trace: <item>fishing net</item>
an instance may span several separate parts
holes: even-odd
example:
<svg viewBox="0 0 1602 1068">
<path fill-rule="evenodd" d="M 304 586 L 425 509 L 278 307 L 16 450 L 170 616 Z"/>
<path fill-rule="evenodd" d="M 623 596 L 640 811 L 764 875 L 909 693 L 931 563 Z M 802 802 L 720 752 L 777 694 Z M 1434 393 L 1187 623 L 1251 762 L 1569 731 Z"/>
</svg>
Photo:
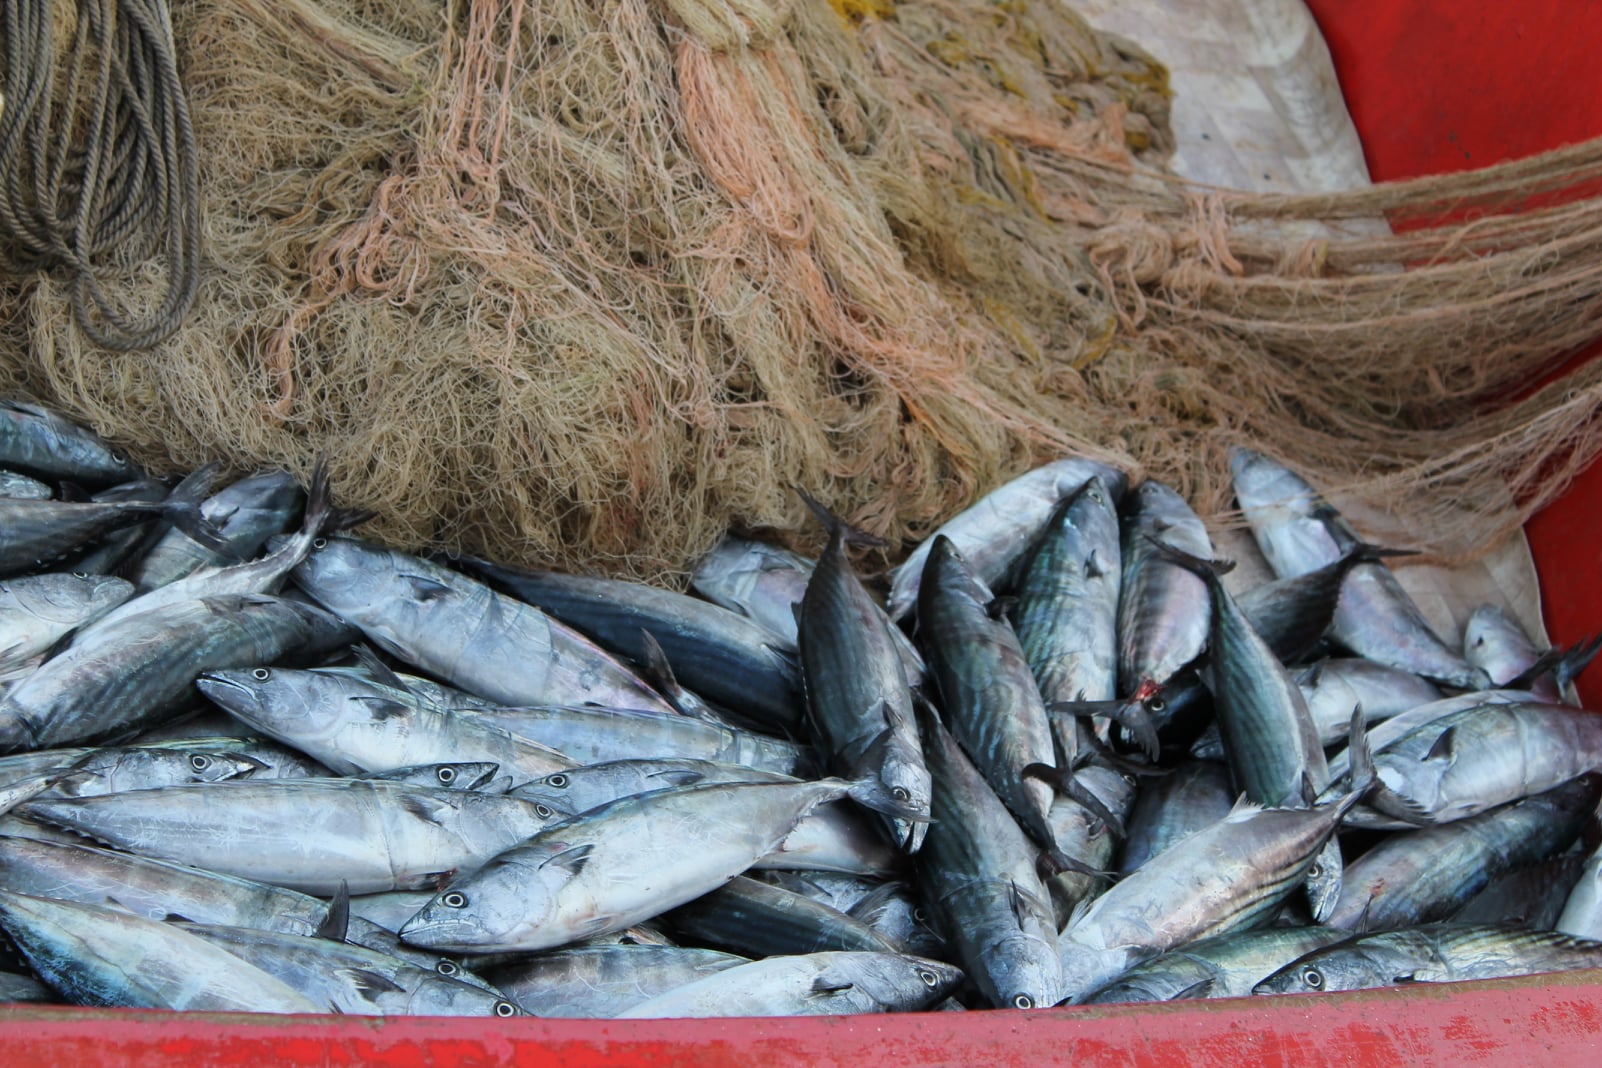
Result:
<svg viewBox="0 0 1602 1068">
<path fill-rule="evenodd" d="M 239 471 L 274 464 L 305 472 L 325 454 L 340 503 L 376 512 L 370 533 L 398 546 L 446 545 L 520 563 L 659 577 L 680 571 L 728 527 L 805 531 L 800 486 L 892 544 L 915 538 L 1000 480 L 1065 451 L 1085 452 L 1169 481 L 1216 516 L 1229 507 L 1224 447 L 1248 441 L 1358 499 L 1404 515 L 1443 557 L 1482 549 L 1555 494 L 1597 451 L 1602 364 L 1590 364 L 1535 392 L 1520 393 L 1601 331 L 1602 145 L 1589 144 L 1489 170 L 1321 197 L 1250 196 L 1186 185 L 1162 173 L 1170 142 L 1165 71 L 1134 45 L 1099 33 L 1051 0 L 302 0 L 190 0 L 171 12 L 199 152 L 202 241 L 198 300 L 179 330 L 145 352 L 111 353 L 74 326 L 70 283 L 46 273 L 0 287 L 0 385 L 61 407 L 169 471 L 221 457 Z M 128 308 L 158 308 L 166 291 L 162 259 L 139 250 L 112 264 Z M 1400 227 L 1394 235 L 1346 222 L 1379 217 Z"/>
</svg>

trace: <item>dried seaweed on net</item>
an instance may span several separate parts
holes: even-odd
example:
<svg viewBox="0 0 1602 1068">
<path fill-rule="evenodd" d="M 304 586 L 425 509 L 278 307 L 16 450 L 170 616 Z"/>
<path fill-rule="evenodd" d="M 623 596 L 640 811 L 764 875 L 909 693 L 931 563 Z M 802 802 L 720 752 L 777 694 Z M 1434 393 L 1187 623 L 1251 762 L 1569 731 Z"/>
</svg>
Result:
<svg viewBox="0 0 1602 1068">
<path fill-rule="evenodd" d="M 62 406 L 156 463 L 179 468 L 220 456 L 241 469 L 276 463 L 302 470 L 326 450 L 342 500 L 380 513 L 373 532 L 398 545 L 446 544 L 519 562 L 654 576 L 678 572 L 729 525 L 805 531 L 790 485 L 803 484 L 865 528 L 895 540 L 917 538 L 984 488 L 1064 450 L 1088 451 L 1175 482 L 1217 516 L 1227 507 L 1222 448 L 1249 439 L 1344 491 L 1404 514 L 1441 555 L 1480 549 L 1553 494 L 1596 450 L 1602 371 L 1590 367 L 1512 405 L 1504 398 L 1596 333 L 1602 212 L 1594 198 L 1525 202 L 1596 182 L 1596 145 L 1484 172 L 1322 198 L 1253 197 L 1187 187 L 1162 175 L 1167 95 L 1160 66 L 1055 5 L 937 0 L 889 5 L 664 0 L 363 3 L 359 0 L 195 2 L 173 13 L 202 153 L 207 260 L 193 320 L 150 355 L 111 361 L 72 329 L 60 285 L 45 278 L 0 294 L 5 383 Z M 1429 229 L 1308 241 L 1292 228 L 1299 219 L 1438 217 L 1457 209 L 1478 217 Z"/>
</svg>

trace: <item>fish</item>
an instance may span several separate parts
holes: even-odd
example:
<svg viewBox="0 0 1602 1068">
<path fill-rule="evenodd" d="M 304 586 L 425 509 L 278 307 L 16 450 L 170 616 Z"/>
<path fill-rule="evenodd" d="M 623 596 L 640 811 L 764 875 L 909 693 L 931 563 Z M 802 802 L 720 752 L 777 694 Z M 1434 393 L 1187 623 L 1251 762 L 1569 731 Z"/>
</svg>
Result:
<svg viewBox="0 0 1602 1068">
<path fill-rule="evenodd" d="M 1436 634 L 1385 563 L 1365 561 L 1353 566 L 1346 578 L 1330 629 L 1333 639 L 1359 655 L 1460 689 L 1475 690 L 1490 688 L 1489 676 L 1469 663 Z M 1300 575 L 1336 561 L 1363 543 L 1344 519 L 1312 487 L 1288 469 L 1260 454 L 1238 447 L 1231 450 L 1230 461 L 1236 495 L 1256 541 L 1273 570 L 1281 578 Z"/>
<path fill-rule="evenodd" d="M 66 480 L 93 490 L 141 477 L 141 470 L 125 451 L 53 411 L 17 400 L 0 400 L 0 467 L 52 481 Z"/>
<path fill-rule="evenodd" d="M 43 980 L 78 1004 L 111 1007 L 157 1008 L 220 1012 L 313 1013 L 330 1010 L 330 1005 L 313 1001 L 262 970 L 174 926 L 106 908 L 0 891 L 0 923 Z"/>
<path fill-rule="evenodd" d="M 923 732 L 934 787 L 931 826 L 917 860 L 918 878 L 934 927 L 944 937 L 984 1000 L 994 1008 L 1046 1008 L 1060 999 L 1057 927 L 1050 898 L 1036 871 L 1036 849 L 1010 812 L 948 732 L 931 718 Z"/>
<path fill-rule="evenodd" d="M 770 730 L 793 729 L 801 721 L 802 701 L 800 670 L 792 655 L 778 647 L 763 628 L 726 609 L 686 595 L 633 582 L 504 567 L 471 557 L 462 557 L 460 565 L 496 589 L 544 611 L 613 652 L 642 665 L 649 660 L 645 634 L 660 646 L 674 677 L 688 689 Z"/>
<path fill-rule="evenodd" d="M 917 1011 L 934 1003 L 956 987 L 963 975 L 959 969 L 945 963 L 891 953 L 827 953 L 774 957 L 722 970 L 620 1012 L 617 1019 L 638 1019 L 766 1015 L 771 1016 L 835 1015 L 893 1011 Z"/>
<path fill-rule="evenodd" d="M 1102 1004 L 1251 996 L 1254 986 L 1284 965 L 1308 953 L 1350 937 L 1342 931 L 1320 926 L 1278 927 L 1236 933 L 1194 942 L 1139 963 L 1106 985 L 1084 997 L 1081 1004 Z"/>
<path fill-rule="evenodd" d="M 966 509 L 944 522 L 894 570 L 886 608 L 892 619 L 901 620 L 918 604 L 928 554 L 942 536 L 968 560 L 976 578 L 988 587 L 1001 583 L 1032 543 L 1058 503 L 1081 488 L 1091 478 L 1100 477 L 1117 500 L 1122 498 L 1128 478 L 1115 468 L 1087 458 L 1066 457 L 1035 468 L 991 490 Z"/>
<path fill-rule="evenodd" d="M 1440 923 L 1360 936 L 1311 952 L 1281 968 L 1254 986 L 1255 994 L 1314 993 L 1372 988 L 1407 983 L 1428 983 L 1499 978 L 1602 966 L 1602 944 L 1554 932 Z"/>
<path fill-rule="evenodd" d="M 1498 875 L 1540 862 L 1569 848 L 1596 807 L 1600 792 L 1596 779 L 1583 779 L 1464 820 L 1395 834 L 1376 844 L 1347 867 L 1338 902 L 1323 922 L 1334 928 L 1366 932 L 1395 929 L 1447 919 Z"/>
<path fill-rule="evenodd" d="M 420 558 L 341 537 L 330 537 L 291 572 L 292 581 L 315 601 L 361 629 L 371 642 L 399 659 L 491 701 L 506 705 L 587 704 L 677 714 L 673 707 L 626 666 L 575 631 L 533 607 L 495 592 L 481 583 Z"/>
<path fill-rule="evenodd" d="M 897 844 L 910 854 L 921 848 L 929 812 L 931 785 L 913 709 L 912 694 L 900 654 L 891 635 L 893 625 L 873 601 L 852 568 L 845 551 L 847 541 L 861 538 L 809 496 L 806 500 L 829 534 L 827 545 L 809 581 L 797 613 L 800 658 L 805 686 L 807 710 L 829 755 L 830 770 L 846 777 L 871 780 L 882 801 L 910 811 L 912 818 L 890 821 L 889 830 Z"/>
<path fill-rule="evenodd" d="M 658 995 L 748 961 L 744 957 L 709 949 L 672 946 L 626 945 L 579 945 L 547 952 L 489 969 L 487 978 L 531 1015 L 560 1018 L 611 1018 Z"/>
<path fill-rule="evenodd" d="M 900 952 L 900 946 L 861 920 L 801 894 L 745 876 L 739 876 L 720 887 L 664 914 L 663 921 L 683 941 L 727 951 L 749 958 L 837 951 Z"/>
<path fill-rule="evenodd" d="M 1209 598 L 1205 579 L 1158 554 L 1161 545 L 1199 559 L 1211 559 L 1214 553 L 1205 526 L 1179 494 L 1163 484 L 1149 479 L 1135 491 L 1130 510 L 1124 518 L 1122 538 L 1122 572 L 1118 624 L 1118 683 L 1120 696 L 1141 698 L 1159 689 L 1204 651 L 1209 625 Z"/>
<path fill-rule="evenodd" d="M 11 670 L 50 650 L 76 630 L 103 617 L 132 596 L 135 588 L 128 581 L 114 576 L 64 572 L 45 572 L 0 581 L 0 671 Z"/>
<path fill-rule="evenodd" d="M 1118 521 L 1112 489 L 1098 475 L 1058 505 L 1021 567 L 1011 618 L 1021 647 L 1045 702 L 1110 701 L 1117 695 L 1117 617 L 1122 571 Z"/>
<path fill-rule="evenodd" d="M 309 893 L 332 894 L 345 882 L 353 894 L 426 887 L 453 872 L 474 869 L 558 820 L 556 814 L 539 804 L 501 795 L 434 789 L 382 781 L 289 779 L 191 784 L 93 797 L 31 801 L 19 812 L 118 848 Z"/>
<path fill-rule="evenodd" d="M 334 648 L 349 641 L 350 628 L 314 606 L 264 595 L 214 597 L 178 602 L 129 618 L 54 657 L 0 698 L 0 749 L 12 751 L 100 740 L 135 731 L 173 714 L 194 691 L 195 678 L 202 672 L 276 660 L 292 650 Z"/>
<path fill-rule="evenodd" d="M 220 534 L 222 545 L 214 547 L 202 545 L 179 529 L 166 529 L 129 570 L 128 576 L 141 595 L 179 580 L 202 566 L 219 566 L 246 561 L 265 545 L 268 538 L 285 530 L 302 504 L 305 497 L 295 477 L 287 471 L 274 471 L 241 478 L 204 499 L 199 506 L 200 513 Z"/>
<path fill-rule="evenodd" d="M 498 852 L 479 869 L 456 877 L 398 933 L 408 944 L 439 950 L 470 952 L 547 949 L 621 930 L 716 889 L 779 847 L 800 820 L 822 804 L 846 796 L 853 786 L 841 779 L 806 783 L 739 783 L 684 787 L 623 798 L 558 823 Z"/>
<path fill-rule="evenodd" d="M 1009 624 L 997 615 L 988 591 L 945 535 L 936 535 L 926 565 L 930 573 L 919 587 L 918 628 L 948 727 L 1000 798 L 1037 844 L 1056 850 L 1048 817 L 1055 792 L 1047 780 L 1055 770 L 1055 744 L 1044 704 L 1017 639 Z"/>
</svg>

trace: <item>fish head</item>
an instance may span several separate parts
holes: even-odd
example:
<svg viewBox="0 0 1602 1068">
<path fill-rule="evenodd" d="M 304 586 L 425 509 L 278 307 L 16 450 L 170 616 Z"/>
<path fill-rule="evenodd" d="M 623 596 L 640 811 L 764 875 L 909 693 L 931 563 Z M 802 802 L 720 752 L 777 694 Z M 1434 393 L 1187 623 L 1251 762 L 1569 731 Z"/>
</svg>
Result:
<svg viewBox="0 0 1602 1068">
<path fill-rule="evenodd" d="M 249 777 L 255 772 L 265 767 L 262 761 L 250 756 L 233 752 L 211 752 L 196 750 L 173 750 L 172 755 L 182 763 L 185 774 L 179 781 L 196 782 L 217 782 Z"/>
<path fill-rule="evenodd" d="M 392 554 L 351 538 L 318 536 L 312 543 L 312 551 L 293 569 L 291 576 L 294 583 L 319 603 L 336 612 L 348 607 L 366 605 L 375 597 L 389 592 L 386 588 L 396 574 L 396 560 Z M 275 552 L 290 536 L 281 535 L 268 540 L 267 547 Z"/>
<path fill-rule="evenodd" d="M 1403 956 L 1388 950 L 1380 943 L 1365 944 L 1360 938 L 1306 955 L 1288 964 L 1254 986 L 1253 994 L 1313 993 L 1374 988 L 1410 981 L 1414 966 Z"/>
<path fill-rule="evenodd" d="M 481 988 L 442 973 L 439 977 L 428 976 L 417 983 L 406 1003 L 406 1015 L 465 1017 L 494 1017 L 507 1018 L 530 1015 L 521 1006 L 496 992 Z M 443 959 L 440 964 L 460 971 L 461 966 Z"/>
<path fill-rule="evenodd" d="M 866 994 L 873 1002 L 889 1011 L 905 1011 L 919 1008 L 945 997 L 966 977 L 962 969 L 940 961 L 901 954 L 877 953 L 869 955 L 854 956 L 849 966 L 849 975 L 839 977 L 849 981 L 858 992 Z"/>
<path fill-rule="evenodd" d="M 551 843 L 535 857 L 511 857 L 505 852 L 471 875 L 456 879 L 405 923 L 398 933 L 402 941 L 415 946 L 442 951 L 472 952 L 498 946 L 522 946 L 537 932 L 557 918 L 559 892 L 575 877 L 574 865 L 563 863 L 562 843 Z"/>
<path fill-rule="evenodd" d="M 75 573 L 72 577 L 81 583 L 85 590 L 88 618 L 97 618 L 126 601 L 135 593 L 133 584 L 124 579 L 113 576 Z"/>
<path fill-rule="evenodd" d="M 303 724 L 328 719 L 328 700 L 318 697 L 317 678 L 312 672 L 259 666 L 254 668 L 203 672 L 196 680 L 197 689 L 226 712 L 250 726 L 278 736 Z"/>
<path fill-rule="evenodd" d="M 996 1007 L 1025 1009 L 1050 1007 L 1061 1001 L 1065 994 L 1057 949 L 1043 938 L 1020 931 L 991 941 L 985 951 L 986 975 L 976 978 Z"/>
</svg>

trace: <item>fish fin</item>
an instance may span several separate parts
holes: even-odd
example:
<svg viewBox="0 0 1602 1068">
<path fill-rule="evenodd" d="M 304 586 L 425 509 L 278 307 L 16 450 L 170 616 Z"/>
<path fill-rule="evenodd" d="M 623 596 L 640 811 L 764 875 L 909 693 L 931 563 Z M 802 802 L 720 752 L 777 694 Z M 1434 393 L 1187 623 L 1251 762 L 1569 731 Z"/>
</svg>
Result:
<svg viewBox="0 0 1602 1068">
<path fill-rule="evenodd" d="M 378 995 L 389 993 L 405 993 L 405 987 L 382 975 L 369 969 L 347 967 L 336 969 L 335 974 L 345 979 L 367 1001 L 376 1003 Z"/>
<path fill-rule="evenodd" d="M 1166 1000 L 1172 1001 L 1198 1000 L 1209 998 L 1215 985 L 1215 980 L 1211 977 L 1200 980 L 1182 989 Z"/>
<path fill-rule="evenodd" d="M 1203 578 L 1217 579 L 1233 570 L 1235 566 L 1234 561 L 1226 559 L 1207 559 L 1188 553 L 1150 535 L 1146 535 L 1146 540 L 1155 548 L 1158 558 L 1192 572 Z"/>
<path fill-rule="evenodd" d="M 70 481 L 62 481 L 57 484 L 57 500 L 68 503 L 84 503 L 95 499 L 88 491 L 77 483 Z"/>
<path fill-rule="evenodd" d="M 1308 771 L 1304 770 L 1300 779 L 1300 792 L 1305 807 L 1312 807 L 1316 801 L 1318 794 Z"/>
<path fill-rule="evenodd" d="M 808 997 L 830 996 L 853 989 L 855 985 L 853 982 L 831 979 L 826 975 L 820 975 L 814 979 Z"/>
<path fill-rule="evenodd" d="M 668 787 L 682 787 L 694 785 L 701 782 L 706 778 L 704 773 L 688 769 L 669 769 L 650 773 L 648 778 L 666 783 Z"/>
<path fill-rule="evenodd" d="M 209 492 L 221 467 L 220 462 L 212 462 L 194 471 L 180 482 L 158 507 L 162 517 L 174 527 L 196 542 L 233 560 L 238 560 L 238 554 L 222 534 L 201 512 L 200 505 Z"/>
<path fill-rule="evenodd" d="M 1549 672 L 1560 689 L 1578 676 L 1591 661 L 1602 646 L 1602 632 L 1591 639 L 1566 648 L 1553 648 L 1542 654 L 1526 670 L 1503 684 L 1502 689 L 1528 689 Z"/>
<path fill-rule="evenodd" d="M 403 810 L 425 822 L 443 826 L 440 814 L 445 811 L 454 811 L 454 807 L 437 797 L 419 793 L 409 790 L 400 794 L 400 803 Z"/>
<path fill-rule="evenodd" d="M 362 704 L 374 720 L 380 722 L 409 715 L 414 711 L 412 707 L 402 702 L 375 695 L 361 695 L 350 698 L 351 700 Z"/>
<path fill-rule="evenodd" d="M 985 605 L 985 612 L 991 620 L 1000 622 L 1005 620 L 1012 608 L 1017 602 L 1017 598 L 1011 595 L 995 596 Z"/>
<path fill-rule="evenodd" d="M 426 603 L 443 598 L 452 592 L 452 587 L 431 577 L 412 574 L 400 574 L 398 578 L 409 586 L 412 595 L 415 599 Z"/>
<path fill-rule="evenodd" d="M 1025 766 L 1020 773 L 1027 778 L 1035 778 L 1052 785 L 1058 793 L 1078 803 L 1103 823 L 1114 836 L 1121 839 L 1127 835 L 1121 819 L 1109 810 L 1101 800 L 1078 783 L 1071 771 L 1036 762 Z"/>
<path fill-rule="evenodd" d="M 1295 680 L 1300 685 L 1311 687 L 1317 687 L 1322 680 L 1322 676 L 1329 661 L 1329 657 L 1323 657 L 1302 670 Z"/>
<path fill-rule="evenodd" d="M 1061 927 L 1061 932 L 1065 933 L 1083 920 L 1085 916 L 1089 913 L 1098 897 L 1093 896 L 1087 896 L 1076 903 L 1071 910 L 1067 922 Z"/>
<path fill-rule="evenodd" d="M 1370 925 L 1372 921 L 1371 910 L 1380 889 L 1376 887 L 1370 894 L 1351 929 L 1354 934 L 1360 935 L 1370 933 Z"/>
<path fill-rule="evenodd" d="M 1059 874 L 1071 872 L 1109 883 L 1116 883 L 1120 878 L 1118 873 L 1100 869 L 1088 864 L 1057 848 L 1053 848 L 1042 852 L 1037 865 L 1038 872 L 1044 880 Z"/>
<path fill-rule="evenodd" d="M 386 663 L 380 657 L 372 647 L 363 642 L 352 646 L 351 652 L 359 667 L 364 671 L 378 684 L 404 693 L 413 693 L 411 687 Z"/>
<path fill-rule="evenodd" d="M 585 869 L 595 846 L 589 843 L 568 848 L 548 858 L 541 863 L 540 867 L 554 866 L 565 870 L 575 877 Z"/>
<path fill-rule="evenodd" d="M 1445 730 L 1438 736 L 1423 760 L 1444 759 L 1451 762 L 1455 755 L 1455 735 L 1457 727 L 1453 725 Z"/>
<path fill-rule="evenodd" d="M 314 933 L 314 937 L 335 942 L 345 942 L 347 937 L 350 917 L 350 897 L 348 881 L 341 878 L 339 889 L 331 899 L 328 911 Z"/>
<path fill-rule="evenodd" d="M 1225 817 L 1225 821 L 1239 822 L 1254 816 L 1263 810 L 1261 805 L 1250 800 L 1246 794 L 1241 793 L 1230 810 Z"/>
<path fill-rule="evenodd" d="M 860 548 L 886 548 L 889 544 L 882 539 L 859 529 L 846 522 L 800 487 L 794 487 L 816 519 L 831 539 L 838 535 L 843 543 Z"/>
<path fill-rule="evenodd" d="M 1099 550 L 1093 549 L 1086 558 L 1083 567 L 1083 575 L 1087 578 L 1097 578 L 1110 574 L 1110 567 L 1101 560 Z"/>
</svg>

